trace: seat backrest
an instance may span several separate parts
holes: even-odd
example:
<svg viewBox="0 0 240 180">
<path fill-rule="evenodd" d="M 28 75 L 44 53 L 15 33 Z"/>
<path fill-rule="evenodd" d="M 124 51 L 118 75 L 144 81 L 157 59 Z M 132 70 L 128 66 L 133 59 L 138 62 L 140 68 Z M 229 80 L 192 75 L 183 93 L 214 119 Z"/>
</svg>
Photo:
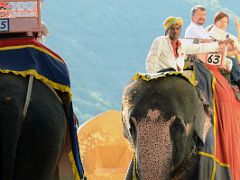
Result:
<svg viewBox="0 0 240 180">
<path fill-rule="evenodd" d="M 1 0 L 0 5 L 0 34 L 9 34 L 26 33 L 27 35 L 32 36 L 41 32 L 42 27 L 41 26 L 41 0 Z"/>
</svg>

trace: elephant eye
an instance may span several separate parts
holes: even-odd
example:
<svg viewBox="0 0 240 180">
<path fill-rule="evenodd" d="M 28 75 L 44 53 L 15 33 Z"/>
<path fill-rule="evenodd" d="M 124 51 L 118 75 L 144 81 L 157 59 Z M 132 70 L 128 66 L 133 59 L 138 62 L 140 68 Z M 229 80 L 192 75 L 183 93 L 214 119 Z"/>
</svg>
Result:
<svg viewBox="0 0 240 180">
<path fill-rule="evenodd" d="M 171 124 L 170 129 L 171 136 L 172 138 L 174 137 L 178 137 L 178 136 L 183 134 L 185 130 L 185 127 L 181 120 L 178 118 L 176 118 L 174 122 Z"/>
<path fill-rule="evenodd" d="M 136 127 L 131 117 L 129 121 L 130 125 L 130 129 L 129 130 L 132 137 L 133 141 L 136 141 Z"/>
</svg>

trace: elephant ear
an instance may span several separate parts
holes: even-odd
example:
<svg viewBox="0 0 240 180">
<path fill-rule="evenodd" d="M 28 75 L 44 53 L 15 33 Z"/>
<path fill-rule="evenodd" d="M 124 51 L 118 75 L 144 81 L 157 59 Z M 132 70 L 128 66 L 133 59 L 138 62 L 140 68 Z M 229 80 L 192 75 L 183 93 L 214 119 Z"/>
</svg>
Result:
<svg viewBox="0 0 240 180">
<path fill-rule="evenodd" d="M 129 108 L 125 106 L 125 108 L 123 105 L 122 112 L 122 119 L 123 129 L 124 137 L 128 139 L 131 143 L 132 145 L 133 143 L 133 141 L 130 133 L 130 129 L 129 116 Z"/>
<path fill-rule="evenodd" d="M 197 113 L 195 117 L 194 128 L 194 130 L 198 136 L 202 141 L 205 144 L 207 134 L 209 130 L 212 126 L 211 119 L 211 117 L 210 117 L 204 113 L 204 112 L 203 108 L 199 108 Z"/>
</svg>

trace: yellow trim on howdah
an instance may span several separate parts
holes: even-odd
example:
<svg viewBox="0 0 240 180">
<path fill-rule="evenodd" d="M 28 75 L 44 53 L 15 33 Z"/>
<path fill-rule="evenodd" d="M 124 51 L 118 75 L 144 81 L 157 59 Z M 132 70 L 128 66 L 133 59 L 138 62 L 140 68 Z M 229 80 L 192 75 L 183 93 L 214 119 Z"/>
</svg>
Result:
<svg viewBox="0 0 240 180">
<path fill-rule="evenodd" d="M 30 70 L 22 71 L 6 70 L 0 70 L 1 73 L 9 74 L 10 72 L 16 75 L 20 75 L 24 77 L 26 77 L 28 75 L 32 75 L 37 79 L 45 83 L 50 85 L 53 88 L 58 90 L 62 92 L 67 92 L 69 95 L 70 101 L 72 97 L 72 93 L 70 87 L 63 85 L 60 84 L 52 81 L 45 77 L 39 74 L 36 70 L 32 69 Z"/>
<path fill-rule="evenodd" d="M 214 156 L 214 155 L 200 151 L 199 154 L 212 159 L 217 162 L 220 166 L 230 168 L 230 166 L 231 165 L 227 164 L 220 162 L 221 161 Z"/>
<path fill-rule="evenodd" d="M 131 79 L 136 80 L 140 78 L 143 80 L 148 81 L 155 79 L 156 79 L 168 76 L 171 75 L 169 76 L 173 75 L 180 76 L 184 78 L 190 82 L 193 86 L 196 86 L 197 85 L 197 81 L 195 79 L 191 79 L 183 74 L 184 73 L 180 72 L 170 71 L 172 72 L 156 73 L 136 73 L 133 77 L 133 78 Z M 193 77 L 195 78 L 194 75 Z"/>
</svg>

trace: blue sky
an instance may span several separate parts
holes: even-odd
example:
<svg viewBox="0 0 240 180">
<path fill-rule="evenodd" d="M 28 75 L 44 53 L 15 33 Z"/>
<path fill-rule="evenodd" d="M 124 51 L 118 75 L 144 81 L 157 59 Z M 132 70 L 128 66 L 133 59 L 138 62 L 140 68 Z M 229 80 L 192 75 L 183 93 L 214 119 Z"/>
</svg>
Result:
<svg viewBox="0 0 240 180">
<path fill-rule="evenodd" d="M 55 1 L 45 0 L 43 8 L 43 19 L 48 26 L 50 33 L 46 40 L 45 44 L 62 56 L 69 68 L 72 85 L 74 109 L 81 123 L 102 112 L 112 109 L 121 110 L 121 100 L 122 92 L 124 87 L 136 72 L 145 72 L 145 59 L 153 40 L 156 36 L 163 35 L 162 21 L 168 16 L 182 16 L 185 22 L 183 32 L 190 21 L 190 10 L 192 6 L 201 3 L 207 7 L 208 13 L 207 24 L 212 23 L 212 18 L 216 11 L 224 9 L 235 15 L 240 15 L 239 9 L 240 5 L 240 0 L 206 0 L 202 1 L 196 0 L 118 0 L 61 0 Z M 235 34 L 235 29 L 231 20 L 229 31 Z"/>
</svg>

